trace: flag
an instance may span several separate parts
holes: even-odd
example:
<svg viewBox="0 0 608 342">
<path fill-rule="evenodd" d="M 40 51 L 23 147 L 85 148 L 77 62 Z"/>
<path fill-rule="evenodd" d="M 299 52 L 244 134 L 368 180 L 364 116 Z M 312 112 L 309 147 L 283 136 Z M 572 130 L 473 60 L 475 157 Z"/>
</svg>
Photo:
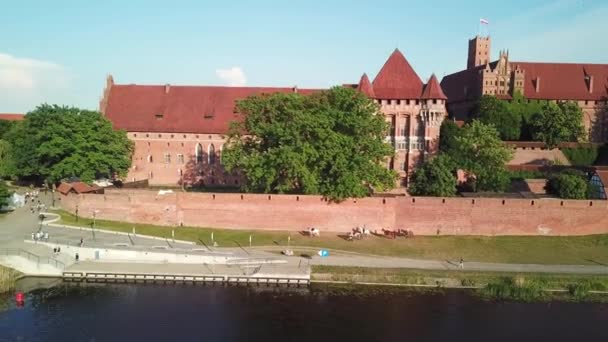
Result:
<svg viewBox="0 0 608 342">
<path fill-rule="evenodd" d="M 489 23 L 489 21 L 485 19 L 481 18 L 480 21 L 481 25 L 482 24 L 488 25 Z"/>
</svg>

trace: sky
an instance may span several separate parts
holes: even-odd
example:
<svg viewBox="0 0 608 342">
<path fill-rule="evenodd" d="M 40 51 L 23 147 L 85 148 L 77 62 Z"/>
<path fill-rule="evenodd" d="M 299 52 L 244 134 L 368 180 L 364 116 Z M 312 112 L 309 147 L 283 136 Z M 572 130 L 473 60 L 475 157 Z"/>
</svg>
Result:
<svg viewBox="0 0 608 342">
<path fill-rule="evenodd" d="M 496 59 L 500 49 L 509 49 L 511 60 L 526 61 L 608 63 L 608 0 L 511 0 L 507 1 L 447 0 L 369 0 L 214 1 L 198 0 L 121 0 L 88 1 L 76 0 L 0 0 L 0 113 L 26 113 L 42 103 L 67 105 L 97 110 L 107 74 L 112 74 L 117 84 L 220 85 L 324 87 L 357 82 L 364 71 L 373 79 L 395 47 L 400 49 L 424 82 L 433 72 L 439 77 L 461 70 L 466 66 L 468 40 L 480 32 L 479 18 L 485 18 L 491 23 L 481 29 L 492 37 L 492 58 Z"/>
</svg>

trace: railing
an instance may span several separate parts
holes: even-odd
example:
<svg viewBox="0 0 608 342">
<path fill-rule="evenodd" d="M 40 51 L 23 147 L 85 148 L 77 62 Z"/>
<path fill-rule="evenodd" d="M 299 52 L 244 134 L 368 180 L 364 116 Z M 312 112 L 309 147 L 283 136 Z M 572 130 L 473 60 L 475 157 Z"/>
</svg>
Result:
<svg viewBox="0 0 608 342">
<path fill-rule="evenodd" d="M 8 248 L 4 249 L 0 249 L 0 255 L 5 256 L 19 256 L 35 262 L 39 265 L 42 264 L 48 264 L 57 268 L 61 270 L 65 269 L 65 264 L 58 260 L 52 258 L 39 256 L 23 249 L 13 248 Z"/>
</svg>

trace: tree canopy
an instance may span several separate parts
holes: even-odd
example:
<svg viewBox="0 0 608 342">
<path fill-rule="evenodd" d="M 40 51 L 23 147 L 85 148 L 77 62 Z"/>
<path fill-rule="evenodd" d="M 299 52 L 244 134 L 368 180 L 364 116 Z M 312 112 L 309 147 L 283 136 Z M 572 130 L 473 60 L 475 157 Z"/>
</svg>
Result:
<svg viewBox="0 0 608 342">
<path fill-rule="evenodd" d="M 392 147 L 384 142 L 388 127 L 375 104 L 361 93 L 345 87 L 335 87 L 329 90 L 306 96 L 299 94 L 276 94 L 252 96 L 237 103 L 237 111 L 244 115 L 243 119 L 233 124 L 223 156 L 224 165 L 229 170 L 238 170 L 246 176 L 245 190 L 270 193 L 293 193 L 320 194 L 334 200 L 368 195 L 371 187 L 381 190 L 392 188 L 397 175 L 384 166 L 394 152 Z"/>
<path fill-rule="evenodd" d="M 99 177 L 111 177 L 116 173 L 124 176 L 131 164 L 131 157 L 133 150 L 133 144 L 128 139 L 125 132 L 113 130 L 110 122 L 98 112 L 83 110 L 77 108 L 43 104 L 27 115 L 23 121 L 17 124 L 6 134 L 5 139 L 10 142 L 9 154 L 13 164 L 15 175 L 22 178 L 27 178 L 50 182 L 57 182 L 62 179 L 75 176 L 85 181 L 91 181 Z"/>
<path fill-rule="evenodd" d="M 501 139 L 506 140 L 517 140 L 520 138 L 522 117 L 520 113 L 512 109 L 508 103 L 490 95 L 483 95 L 477 102 L 472 113 L 472 119 L 476 119 L 483 123 L 492 125 L 496 128 L 500 135 Z"/>
<path fill-rule="evenodd" d="M 456 146 L 450 153 L 450 155 L 458 167 L 464 170 L 474 176 L 473 187 L 475 191 L 504 191 L 509 182 L 509 177 L 505 165 L 512 157 L 512 151 L 506 147 L 500 139 L 498 131 L 491 125 L 487 125 L 479 121 L 475 120 L 463 127 L 461 134 L 456 139 Z"/>
<path fill-rule="evenodd" d="M 543 105 L 540 111 L 533 115 L 530 122 L 532 136 L 536 140 L 545 142 L 549 148 L 555 147 L 562 142 L 574 142 L 578 141 L 584 137 L 585 133 L 582 121 L 583 115 L 582 111 L 577 104 L 570 102 L 561 103 L 557 104 L 549 102 Z"/>
<path fill-rule="evenodd" d="M 11 195 L 4 181 L 0 180 L 0 208 L 1 208 L 8 205 L 10 195 Z"/>
<path fill-rule="evenodd" d="M 439 151 L 446 152 L 452 149 L 456 146 L 456 137 L 460 134 L 461 128 L 454 122 L 450 120 L 444 120 L 440 126 L 439 147 Z"/>
<path fill-rule="evenodd" d="M 415 196 L 427 196 L 450 197 L 456 194 L 457 177 L 455 176 L 456 170 L 454 162 L 445 154 L 441 154 L 425 163 L 414 171 L 410 182 L 409 193 Z"/>
<path fill-rule="evenodd" d="M 7 120 L 1 120 L 0 118 L 0 140 L 2 140 L 4 136 L 12 127 L 15 123 L 15 122 Z"/>
</svg>

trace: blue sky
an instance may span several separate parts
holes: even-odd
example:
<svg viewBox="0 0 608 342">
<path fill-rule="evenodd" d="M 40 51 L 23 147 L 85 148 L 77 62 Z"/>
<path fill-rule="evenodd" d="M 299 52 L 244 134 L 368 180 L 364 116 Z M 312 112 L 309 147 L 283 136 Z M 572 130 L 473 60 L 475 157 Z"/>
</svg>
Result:
<svg viewBox="0 0 608 342">
<path fill-rule="evenodd" d="M 253 1 L 108 0 L 102 1 L 63 0 L 45 1 L 3 1 L 0 13 L 0 112 L 26 112 L 42 102 L 72 105 L 92 109 L 97 108 L 107 74 L 111 73 L 117 83 L 160 84 L 223 85 L 325 87 L 345 83 L 356 83 L 363 71 L 373 78 L 392 51 L 399 48 L 424 80 L 434 73 L 439 77 L 462 69 L 466 65 L 467 40 L 477 33 L 479 18 L 489 19 L 488 30 L 492 37 L 492 53 L 495 58 L 499 49 L 510 49 L 511 60 L 608 63 L 608 0 L 536 0 L 480 1 L 468 0 L 384 1 L 332 0 L 280 1 L 261 0 Z"/>
</svg>

